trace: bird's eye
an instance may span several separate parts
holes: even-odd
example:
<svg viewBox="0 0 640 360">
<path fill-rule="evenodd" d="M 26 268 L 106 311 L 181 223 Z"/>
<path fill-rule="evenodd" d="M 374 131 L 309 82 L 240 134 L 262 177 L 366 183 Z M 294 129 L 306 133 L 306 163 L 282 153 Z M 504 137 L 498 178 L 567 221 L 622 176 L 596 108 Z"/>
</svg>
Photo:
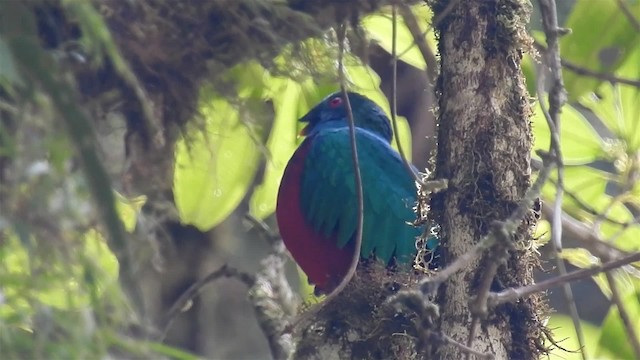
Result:
<svg viewBox="0 0 640 360">
<path fill-rule="evenodd" d="M 336 108 L 342 104 L 342 98 L 340 97 L 333 97 L 329 102 L 329 106 L 332 108 Z"/>
</svg>

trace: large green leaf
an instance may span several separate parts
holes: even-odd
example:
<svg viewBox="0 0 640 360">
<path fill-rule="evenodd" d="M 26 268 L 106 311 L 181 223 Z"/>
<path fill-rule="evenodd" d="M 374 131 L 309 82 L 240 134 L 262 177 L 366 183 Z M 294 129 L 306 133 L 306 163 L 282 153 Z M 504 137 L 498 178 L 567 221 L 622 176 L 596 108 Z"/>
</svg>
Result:
<svg viewBox="0 0 640 360">
<path fill-rule="evenodd" d="M 586 166 L 567 166 L 564 170 L 564 187 L 565 191 L 563 208 L 578 219 L 589 219 L 593 218 L 593 214 L 585 211 L 580 204 L 587 204 L 592 207 L 595 204 L 601 202 L 601 198 L 605 196 L 605 189 L 610 178 L 610 174 L 592 167 Z M 546 200 L 553 201 L 558 187 L 554 183 L 548 182 L 544 185 L 542 193 Z M 580 200 L 576 201 L 566 193 L 570 193 Z M 550 178 L 557 181 L 557 176 L 554 172 Z"/>
<path fill-rule="evenodd" d="M 388 52 L 392 53 L 392 20 L 391 9 L 388 7 L 379 12 L 368 16 L 362 19 L 362 25 L 367 32 L 369 36 Z M 398 14 L 397 22 L 396 51 L 399 59 L 417 68 L 422 69 L 426 68 L 426 63 L 414 40 L 413 36 L 407 27 L 403 18 Z M 432 16 L 430 8 L 422 4 L 412 6 L 412 10 L 415 15 L 422 32 L 420 33 L 425 34 L 425 38 L 430 49 L 437 49 L 434 31 L 428 26 Z"/>
<path fill-rule="evenodd" d="M 571 34 L 563 37 L 560 44 L 563 59 L 591 71 L 612 73 L 628 56 L 633 49 L 637 48 L 640 41 L 640 32 L 636 31 L 633 26 L 615 1 L 599 0 L 581 0 L 576 3 L 565 25 L 572 30 Z M 576 100 L 581 96 L 594 90 L 602 81 L 592 77 L 580 75 L 565 69 L 564 74 L 564 81 L 571 100 Z M 640 18 L 640 1 L 623 0 L 636 18 Z"/>
<path fill-rule="evenodd" d="M 250 211 L 253 216 L 263 218 L 275 212 L 277 192 L 286 165 L 296 148 L 298 143 L 297 124 L 302 89 L 298 83 L 286 78 L 277 89 L 273 101 L 275 113 L 275 120 L 267 143 L 268 155 L 267 163 L 262 183 L 255 188 L 250 201 Z"/>
<path fill-rule="evenodd" d="M 614 86 L 609 83 L 604 83 L 598 88 L 597 95 L 591 95 L 585 96 L 580 99 L 581 104 L 591 109 L 612 132 L 619 138 L 625 141 L 630 154 L 640 150 L 640 90 L 636 87 L 629 85 L 618 84 Z M 622 77 L 633 79 L 640 79 L 640 37 L 635 50 L 618 70 L 616 74 Z"/>
<path fill-rule="evenodd" d="M 591 125 L 581 113 L 571 106 L 567 105 L 562 108 L 562 112 L 560 117 L 561 125 L 561 131 L 560 131 L 563 160 L 566 165 L 577 165 L 589 163 L 600 157 L 604 157 L 602 139 Z M 550 142 L 550 130 L 544 115 L 538 103 L 534 110 L 534 115 L 531 119 L 535 142 L 534 147 L 534 151 L 538 149 L 548 151 Z"/>
<path fill-rule="evenodd" d="M 623 359 L 632 359 L 635 357 L 629 339 L 629 335 L 624 326 L 616 307 L 612 307 L 604 321 L 598 344 L 598 355 L 609 354 L 612 358 Z M 639 294 L 634 293 L 623 298 L 623 303 L 637 332 L 640 328 L 640 299 Z"/>
<path fill-rule="evenodd" d="M 200 111 L 205 120 L 204 128 L 192 127 L 186 137 L 179 140 L 176 145 L 176 152 L 173 191 L 181 222 L 193 225 L 204 231 L 211 229 L 225 219 L 238 205 L 245 195 L 256 174 L 260 152 L 249 127 L 240 120 L 238 111 L 226 101 L 213 96 L 205 96 Z"/>
</svg>

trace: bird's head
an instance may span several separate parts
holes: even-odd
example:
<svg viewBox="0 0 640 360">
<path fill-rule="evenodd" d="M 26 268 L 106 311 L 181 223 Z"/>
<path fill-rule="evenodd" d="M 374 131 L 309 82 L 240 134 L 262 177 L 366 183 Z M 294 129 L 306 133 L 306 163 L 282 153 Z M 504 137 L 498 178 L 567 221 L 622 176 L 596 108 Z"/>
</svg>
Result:
<svg viewBox="0 0 640 360">
<path fill-rule="evenodd" d="M 344 98 L 342 92 L 335 92 L 324 99 L 304 116 L 299 121 L 309 123 L 301 132 L 302 135 L 310 136 L 322 130 L 327 129 L 339 128 L 348 126 L 348 117 L 346 103 Z M 366 97 L 357 93 L 352 92 L 348 92 L 348 97 L 351 107 L 354 120 L 355 126 L 372 132 L 377 135 L 390 142 L 392 138 L 392 131 L 390 122 L 384 111 L 374 102 Z"/>
</svg>

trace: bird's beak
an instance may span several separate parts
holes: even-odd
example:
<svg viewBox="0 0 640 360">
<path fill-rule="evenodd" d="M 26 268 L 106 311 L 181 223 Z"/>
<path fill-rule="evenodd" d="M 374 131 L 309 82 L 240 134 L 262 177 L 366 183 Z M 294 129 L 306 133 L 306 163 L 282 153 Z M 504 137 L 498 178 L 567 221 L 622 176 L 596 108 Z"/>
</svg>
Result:
<svg viewBox="0 0 640 360">
<path fill-rule="evenodd" d="M 300 136 L 306 136 L 308 133 L 310 129 L 309 129 L 311 125 L 310 121 L 310 117 L 311 111 L 310 111 L 301 118 L 298 121 L 302 123 L 307 123 L 307 125 L 301 129 L 299 133 L 297 134 Z"/>
</svg>

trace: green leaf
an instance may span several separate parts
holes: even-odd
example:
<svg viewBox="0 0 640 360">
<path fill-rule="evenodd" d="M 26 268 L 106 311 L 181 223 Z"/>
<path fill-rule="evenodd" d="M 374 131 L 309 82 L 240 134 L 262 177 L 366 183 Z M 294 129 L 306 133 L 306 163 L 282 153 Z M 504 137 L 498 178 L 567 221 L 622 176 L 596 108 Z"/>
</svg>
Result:
<svg viewBox="0 0 640 360">
<path fill-rule="evenodd" d="M 591 206 L 599 201 L 605 194 L 605 189 L 610 176 L 608 173 L 588 166 L 569 166 L 564 169 L 564 187 L 567 192 L 572 194 L 578 198 L 580 202 Z M 564 198 L 564 208 L 570 213 L 576 215 L 583 215 L 576 217 L 584 218 L 586 214 L 578 202 L 575 201 L 572 197 L 565 193 Z M 543 188 L 543 197 L 550 200 L 554 199 L 557 188 L 555 184 L 548 182 Z M 554 173 L 550 178 L 557 181 L 557 175 Z"/>
<path fill-rule="evenodd" d="M 626 226 L 615 224 L 605 221 L 601 226 L 601 236 L 606 239 L 610 239 L 613 244 L 622 250 L 631 252 L 640 250 L 640 226 L 636 224 L 628 226 Z M 628 209 L 624 208 L 627 214 L 631 214 Z M 615 219 L 614 215 L 610 217 Z"/>
<path fill-rule="evenodd" d="M 587 249 L 581 248 L 568 248 L 562 250 L 559 256 L 578 268 L 587 268 L 601 264 L 600 263 L 600 259 L 590 253 Z M 600 288 L 603 293 L 609 298 L 611 294 L 611 290 L 604 274 L 600 273 L 592 276 L 592 278 Z"/>
<path fill-rule="evenodd" d="M 265 218 L 275 211 L 278 188 L 286 165 L 296 148 L 298 143 L 297 123 L 302 91 L 301 86 L 292 80 L 287 79 L 278 90 L 279 94 L 274 97 L 275 120 L 267 143 L 268 155 L 267 163 L 263 180 L 261 184 L 257 186 L 252 195 L 250 202 L 250 212 L 254 217 Z"/>
<path fill-rule="evenodd" d="M 181 222 L 195 226 L 203 231 L 209 230 L 224 220 L 239 204 L 244 197 L 256 174 L 260 152 L 247 125 L 241 121 L 237 110 L 226 101 L 212 96 L 204 96 L 200 111 L 205 120 L 204 129 L 191 128 L 186 137 L 178 140 L 176 147 L 173 193 Z"/>
<path fill-rule="evenodd" d="M 384 50 L 391 54 L 392 52 L 392 20 L 391 9 L 388 7 L 378 13 L 367 16 L 362 20 L 362 25 L 370 38 L 377 42 Z M 402 16 L 398 15 L 397 18 L 396 51 L 399 59 L 417 68 L 422 69 L 426 69 L 426 63 L 414 40 L 414 38 L 406 25 Z M 420 4 L 412 7 L 412 10 L 415 15 L 423 34 L 426 32 L 425 38 L 428 46 L 432 49 L 437 49 L 435 35 L 429 25 L 432 17 L 432 13 L 429 7 Z"/>
<path fill-rule="evenodd" d="M 563 348 L 573 352 L 568 352 L 556 347 L 552 349 L 549 355 L 549 359 L 556 360 L 582 360 L 581 354 L 579 350 L 580 345 L 577 340 L 575 331 L 572 319 L 566 315 L 554 314 L 549 321 L 548 326 L 553 332 L 554 338 Z M 600 331 L 598 327 L 586 321 L 581 321 L 581 326 L 584 333 L 586 352 L 589 359 L 595 352 L 595 347 Z"/>
<path fill-rule="evenodd" d="M 636 87 L 629 85 L 618 84 L 614 86 L 609 83 L 605 83 L 597 89 L 597 95 L 588 95 L 581 98 L 580 103 L 594 112 L 607 127 L 619 138 L 625 141 L 627 146 L 628 153 L 634 153 L 640 150 L 640 90 Z M 619 76 L 632 79 L 640 79 L 640 47 L 636 47 L 634 52 L 616 73 Z"/>
<path fill-rule="evenodd" d="M 629 335 L 624 326 L 619 314 L 617 307 L 613 306 L 610 310 L 603 323 L 602 329 L 598 343 L 598 350 L 597 355 L 610 354 L 613 358 L 622 359 L 633 359 L 635 356 L 629 340 Z M 623 298 L 622 302 L 637 332 L 640 330 L 640 296 L 636 292 Z"/>
<path fill-rule="evenodd" d="M 595 72 L 613 73 L 624 61 L 633 49 L 637 48 L 640 38 L 640 34 L 633 26 L 615 1 L 603 1 L 581 0 L 576 3 L 567 20 L 565 26 L 572 29 L 572 33 L 561 38 L 560 45 L 563 58 L 571 63 Z M 582 76 L 568 70 L 563 70 L 564 82 L 571 102 L 585 94 L 595 90 L 602 81 L 589 76 Z M 627 6 L 636 19 L 640 17 L 640 1 L 626 1 Z"/>
<path fill-rule="evenodd" d="M 560 117 L 561 127 L 560 131 L 563 160 L 566 165 L 579 165 L 589 163 L 600 157 L 604 157 L 602 139 L 591 125 L 581 113 L 574 108 L 567 105 L 562 108 L 562 112 Z M 534 151 L 538 149 L 548 151 L 550 142 L 550 130 L 539 103 L 536 105 L 532 119 L 531 118 L 535 142 L 534 147 Z"/>
<path fill-rule="evenodd" d="M 126 231 L 131 233 L 135 228 L 136 224 L 137 216 L 146 202 L 147 197 L 143 195 L 128 199 L 116 191 L 114 191 L 115 195 L 116 203 L 116 209 L 123 223 L 124 227 Z"/>
</svg>

